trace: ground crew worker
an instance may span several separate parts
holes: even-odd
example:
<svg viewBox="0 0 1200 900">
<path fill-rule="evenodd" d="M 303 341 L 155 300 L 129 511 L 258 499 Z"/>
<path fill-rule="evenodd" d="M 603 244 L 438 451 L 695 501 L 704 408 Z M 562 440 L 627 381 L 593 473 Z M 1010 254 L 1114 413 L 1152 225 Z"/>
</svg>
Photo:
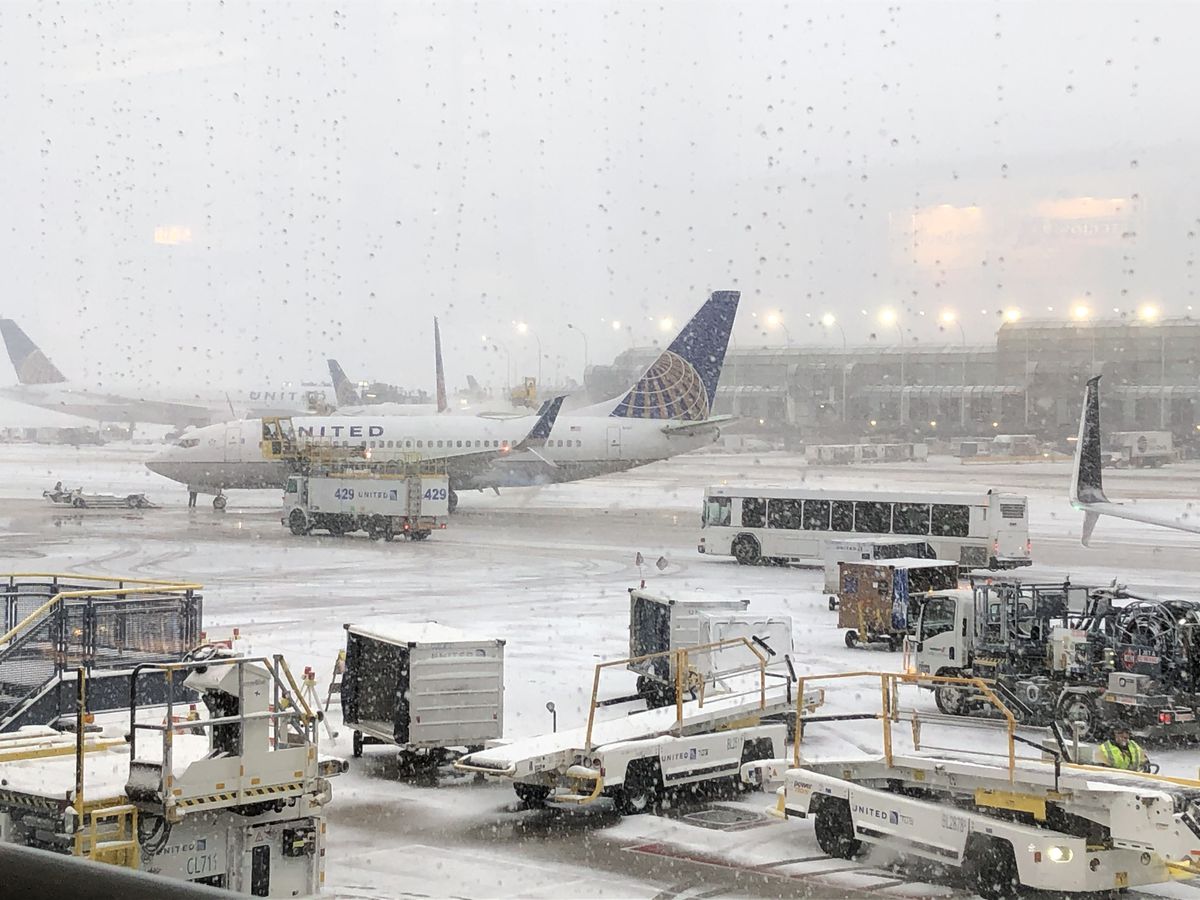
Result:
<svg viewBox="0 0 1200 900">
<path fill-rule="evenodd" d="M 1111 739 L 1101 744 L 1099 749 L 1103 764 L 1113 768 L 1137 771 L 1148 771 L 1149 763 L 1147 755 L 1138 743 L 1132 740 L 1130 730 L 1124 726 L 1116 726 Z"/>
</svg>

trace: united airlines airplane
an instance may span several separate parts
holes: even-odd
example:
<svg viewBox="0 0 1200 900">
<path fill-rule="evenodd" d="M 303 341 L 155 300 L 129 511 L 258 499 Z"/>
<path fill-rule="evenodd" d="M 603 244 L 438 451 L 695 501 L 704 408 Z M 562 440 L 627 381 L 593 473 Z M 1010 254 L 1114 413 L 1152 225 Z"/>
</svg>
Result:
<svg viewBox="0 0 1200 900">
<path fill-rule="evenodd" d="M 568 416 L 558 416 L 543 447 L 518 447 L 530 429 L 530 417 L 500 419 L 471 416 L 306 416 L 293 419 L 297 435 L 382 451 L 419 454 L 423 458 L 445 460 L 451 480 L 451 509 L 457 504 L 457 491 L 535 485 L 579 480 L 644 465 L 710 444 L 719 437 L 719 425 L 732 417 L 713 415 L 712 408 L 740 295 L 737 291 L 719 291 L 712 295 L 669 346 L 626 393 L 609 401 L 575 410 Z M 262 421 L 256 418 L 198 429 L 145 463 L 152 471 L 188 486 L 190 491 L 216 494 L 222 507 L 224 489 L 282 488 L 288 476 L 287 464 L 263 458 L 260 448 Z M 477 464 L 480 452 L 495 451 L 484 468 Z"/>
<path fill-rule="evenodd" d="M 1070 501 L 1073 507 L 1085 513 L 1081 541 L 1087 547 L 1099 517 L 1103 515 L 1139 522 L 1191 533 L 1200 533 L 1200 524 L 1184 521 L 1189 514 L 1182 511 L 1178 517 L 1157 516 L 1139 511 L 1122 503 L 1110 501 L 1105 494 L 1102 484 L 1102 468 L 1099 385 L 1100 376 L 1095 376 L 1087 381 L 1078 437 L 1075 450 L 1074 468 L 1070 491 Z"/>
</svg>

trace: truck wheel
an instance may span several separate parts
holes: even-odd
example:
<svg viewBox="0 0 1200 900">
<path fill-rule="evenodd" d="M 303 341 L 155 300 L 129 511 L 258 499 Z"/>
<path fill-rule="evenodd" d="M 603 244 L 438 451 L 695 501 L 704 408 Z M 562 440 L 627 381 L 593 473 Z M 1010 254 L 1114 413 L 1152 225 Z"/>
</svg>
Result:
<svg viewBox="0 0 1200 900">
<path fill-rule="evenodd" d="M 634 815 L 650 812 L 657 813 L 661 811 L 662 787 L 657 760 L 637 760 L 629 764 L 624 781 L 616 796 L 617 811 L 622 815 Z"/>
<path fill-rule="evenodd" d="M 296 509 L 291 512 L 288 519 L 289 528 L 294 535 L 303 535 L 309 533 L 309 527 L 304 513 L 300 509 Z"/>
<path fill-rule="evenodd" d="M 364 745 L 362 732 L 355 730 L 353 734 L 352 754 L 354 758 L 361 758 L 363 753 L 363 745 Z"/>
<path fill-rule="evenodd" d="M 757 540 L 751 535 L 741 535 L 734 540 L 730 551 L 740 565 L 755 565 L 761 560 L 761 550 Z"/>
<path fill-rule="evenodd" d="M 849 629 L 844 636 L 844 642 L 846 647 L 852 649 L 857 647 L 859 643 L 859 637 L 857 631 L 853 629 Z"/>
<path fill-rule="evenodd" d="M 940 684 L 935 689 L 935 702 L 940 712 L 947 715 L 964 715 L 966 706 L 966 692 L 963 686 L 954 684 Z"/>
<path fill-rule="evenodd" d="M 822 851 L 833 857 L 850 860 L 854 859 L 862 853 L 863 843 L 855 837 L 853 821 L 848 801 L 840 799 L 827 798 L 821 804 L 815 819 L 814 828 L 817 841 Z"/>
<path fill-rule="evenodd" d="M 1097 736 L 1097 713 L 1092 698 L 1084 693 L 1067 692 L 1060 697 L 1056 705 L 1055 718 L 1064 739 L 1069 740 L 1073 739 L 1075 732 L 1074 723 L 1079 722 L 1079 740 L 1091 740 Z"/>
<path fill-rule="evenodd" d="M 82 497 L 75 497 L 72 502 L 72 506 L 76 508 L 85 508 L 86 504 Z"/>
<path fill-rule="evenodd" d="M 551 790 L 548 786 L 519 783 L 514 783 L 514 790 L 522 805 L 528 807 L 539 807 L 544 804 Z"/>
<path fill-rule="evenodd" d="M 1019 875 L 1012 845 L 1008 841 L 980 835 L 971 835 L 964 851 L 963 871 L 969 887 L 986 900 L 1015 900 L 1019 895 Z"/>
</svg>

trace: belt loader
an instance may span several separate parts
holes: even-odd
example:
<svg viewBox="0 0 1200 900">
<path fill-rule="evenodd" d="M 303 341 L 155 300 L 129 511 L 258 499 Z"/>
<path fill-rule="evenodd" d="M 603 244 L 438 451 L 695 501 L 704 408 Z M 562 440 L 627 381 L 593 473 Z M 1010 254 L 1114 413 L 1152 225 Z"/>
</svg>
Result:
<svg viewBox="0 0 1200 900">
<path fill-rule="evenodd" d="M 829 678 L 878 678 L 882 712 L 857 718 L 877 718 L 883 725 L 882 753 L 807 753 L 799 728 L 793 758 L 748 763 L 742 769 L 742 780 L 753 785 L 778 784 L 774 814 L 785 819 L 812 819 L 818 846 L 831 856 L 853 860 L 870 844 L 963 870 L 970 888 L 989 900 L 1016 897 L 1022 887 L 1070 895 L 1121 890 L 1200 876 L 1200 782 L 1064 762 L 1065 746 L 1049 760 L 1017 756 L 1016 747 L 1027 742 L 1016 734 L 1015 719 L 983 681 L 881 673 L 850 673 Z M 954 750 L 921 743 L 922 723 L 965 724 L 965 720 L 911 712 L 912 750 L 897 750 L 900 735 L 892 735 L 893 724 L 904 719 L 898 699 L 901 685 L 935 686 L 948 681 L 960 683 L 985 695 L 1005 722 L 1006 752 L 988 753 L 978 739 L 970 742 L 974 750 Z M 810 728 L 823 717 L 809 717 Z"/>
<path fill-rule="evenodd" d="M 117 731 L 90 728 L 86 720 L 86 674 L 80 669 L 80 710 L 74 735 L 38 726 L 0 736 L 0 840 L 259 896 L 294 896 L 318 892 L 324 880 L 325 820 L 321 811 L 332 796 L 328 778 L 345 770 L 343 760 L 318 760 L 317 717 L 307 706 L 282 658 L 212 658 L 186 662 L 142 665 L 135 670 L 128 724 Z M 179 717 L 174 702 L 153 711 L 137 704 L 137 678 L 158 673 L 199 693 L 208 711 L 208 718 Z"/>
<path fill-rule="evenodd" d="M 747 761 L 780 755 L 785 743 L 788 725 L 780 719 L 800 707 L 811 710 L 820 706 L 824 696 L 816 690 L 796 700 L 789 660 L 786 671 L 768 671 L 768 654 L 746 638 L 652 654 L 650 658 L 676 655 L 671 669 L 678 674 L 673 704 L 648 708 L 615 718 L 598 719 L 600 708 L 645 699 L 637 695 L 603 700 L 598 697 L 601 673 L 607 668 L 628 667 L 638 659 L 616 660 L 597 664 L 587 726 L 493 745 L 459 759 L 454 764 L 457 770 L 512 780 L 518 799 L 531 806 L 545 802 L 585 805 L 607 796 L 623 815 L 658 810 L 668 792 L 696 788 L 724 780 L 736 785 L 740 766 Z M 735 645 L 758 661 L 752 672 L 733 673 L 710 672 L 688 686 L 684 673 L 697 670 L 688 659 L 734 649 Z"/>
</svg>

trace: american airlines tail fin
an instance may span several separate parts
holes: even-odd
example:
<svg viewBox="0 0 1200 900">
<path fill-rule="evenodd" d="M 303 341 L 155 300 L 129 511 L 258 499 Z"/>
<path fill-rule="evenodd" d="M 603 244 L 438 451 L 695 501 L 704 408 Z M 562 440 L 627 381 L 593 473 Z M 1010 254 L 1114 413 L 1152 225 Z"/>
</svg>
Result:
<svg viewBox="0 0 1200 900">
<path fill-rule="evenodd" d="M 339 406 L 354 406 L 362 403 L 357 391 L 337 361 L 333 359 L 328 359 L 328 366 L 335 391 L 335 395 Z"/>
<path fill-rule="evenodd" d="M 437 317 L 434 317 L 435 365 L 436 392 L 437 412 L 444 413 L 448 408 L 439 325 Z"/>
<path fill-rule="evenodd" d="M 20 384 L 29 385 L 63 383 L 67 380 L 46 356 L 12 319 L 0 319 L 0 331 Z"/>
<path fill-rule="evenodd" d="M 655 361 L 610 413 L 611 417 L 701 422 L 711 419 L 717 388 L 740 297 L 739 291 L 718 291 L 713 293 L 665 351 Z"/>
<path fill-rule="evenodd" d="M 1095 526 L 1102 515 L 1155 525 L 1191 533 L 1200 533 L 1200 525 L 1187 522 L 1188 511 L 1177 517 L 1164 517 L 1142 512 L 1125 504 L 1109 501 L 1102 487 L 1102 466 L 1099 386 L 1100 376 L 1095 376 L 1087 382 L 1075 452 L 1074 466 L 1069 497 L 1072 506 L 1084 513 L 1081 541 L 1085 546 L 1089 544 Z"/>
</svg>

